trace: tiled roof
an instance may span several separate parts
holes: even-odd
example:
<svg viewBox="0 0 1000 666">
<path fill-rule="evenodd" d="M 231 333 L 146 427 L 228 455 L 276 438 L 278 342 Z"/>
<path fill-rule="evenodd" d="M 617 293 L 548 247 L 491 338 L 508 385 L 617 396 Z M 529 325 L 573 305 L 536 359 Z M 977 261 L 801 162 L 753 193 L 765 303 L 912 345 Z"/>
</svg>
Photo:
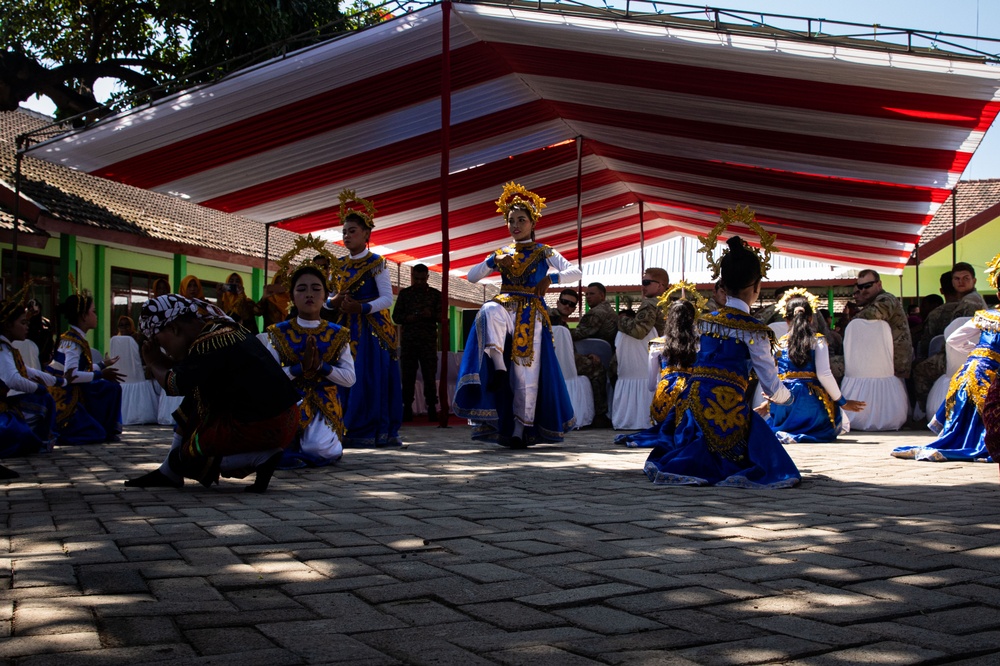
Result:
<svg viewBox="0 0 1000 666">
<path fill-rule="evenodd" d="M 941 206 L 931 221 L 921 234 L 919 245 L 924 245 L 942 234 L 951 232 L 953 221 L 953 197 L 955 201 L 954 221 L 956 225 L 961 225 L 965 221 L 991 207 L 1000 203 L 1000 179 L 986 179 L 980 180 L 960 181 L 954 191 Z"/>
<path fill-rule="evenodd" d="M 264 256 L 265 228 L 260 222 L 202 207 L 177 198 L 117 183 L 26 156 L 22 163 L 22 192 L 55 218 L 96 229 L 116 231 L 149 238 L 208 248 L 246 257 L 249 263 L 258 263 Z M 26 112 L 0 112 L 0 178 L 13 186 L 16 136 L 52 123 L 49 118 Z M 452 278 L 449 286 L 451 298 L 471 303 L 482 303 L 483 286 L 472 285 L 465 280 Z M 291 249 L 298 234 L 272 227 L 270 235 L 269 257 L 275 259 Z M 397 265 L 392 265 L 393 284 L 409 285 L 409 270 L 403 269 L 397 279 Z M 13 216 L 0 208 L 0 228 L 11 229 Z M 347 250 L 342 246 L 330 242 L 327 247 L 337 256 L 344 256 Z M 432 273 L 430 283 L 440 287 L 440 276 Z M 22 222 L 20 230 L 32 233 Z M 490 296 L 497 290 L 491 287 Z"/>
</svg>

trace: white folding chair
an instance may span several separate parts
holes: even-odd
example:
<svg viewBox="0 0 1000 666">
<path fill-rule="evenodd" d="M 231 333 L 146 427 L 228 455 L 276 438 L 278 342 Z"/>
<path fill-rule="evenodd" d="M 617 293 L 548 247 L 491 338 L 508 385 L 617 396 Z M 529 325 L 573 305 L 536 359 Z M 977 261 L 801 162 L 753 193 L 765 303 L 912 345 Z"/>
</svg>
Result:
<svg viewBox="0 0 1000 666">
<path fill-rule="evenodd" d="M 592 387 L 588 378 L 579 376 L 576 371 L 573 341 L 569 329 L 564 326 L 552 326 L 553 338 L 556 354 L 560 367 L 574 410 L 576 429 L 592 424 L 595 414 Z"/>
<path fill-rule="evenodd" d="M 888 323 L 882 321 L 855 319 L 848 324 L 845 333 L 845 375 L 842 384 L 842 393 L 849 399 L 865 401 L 867 408 L 851 415 L 851 429 L 861 431 L 878 431 L 897 430 L 907 421 L 909 405 L 903 380 L 894 375 L 892 335 Z"/>
<path fill-rule="evenodd" d="M 159 397 L 153 381 L 145 379 L 137 342 L 130 336 L 115 336 L 110 339 L 109 356 L 119 358 L 115 366 L 123 376 L 121 412 L 123 425 L 151 424 L 157 422 L 157 413 Z"/>
<path fill-rule="evenodd" d="M 650 426 L 650 408 L 654 394 L 648 387 L 648 343 L 656 334 L 656 330 L 651 328 L 649 332 L 642 340 L 638 340 L 621 332 L 617 334 L 615 347 L 618 364 L 618 376 L 612 400 L 611 418 L 613 429 L 642 429 Z"/>
<path fill-rule="evenodd" d="M 768 325 L 772 330 L 775 334 L 775 337 L 779 339 L 783 336 L 788 333 L 789 327 L 786 321 L 778 321 L 772 323 Z"/>
<path fill-rule="evenodd" d="M 19 351 L 26 366 L 41 371 L 42 369 L 39 356 L 39 351 L 35 342 L 28 339 L 18 341 L 12 341 L 13 347 Z"/>
<path fill-rule="evenodd" d="M 951 379 L 964 363 L 968 356 L 948 345 L 943 345 L 946 359 L 946 369 L 943 375 L 937 378 L 928 394 L 926 415 L 929 420 L 933 418 L 946 398 Z M 969 321 L 972 317 L 958 317 L 948 324 L 943 335 L 934 338 L 941 337 L 943 341 L 958 329 Z"/>
</svg>

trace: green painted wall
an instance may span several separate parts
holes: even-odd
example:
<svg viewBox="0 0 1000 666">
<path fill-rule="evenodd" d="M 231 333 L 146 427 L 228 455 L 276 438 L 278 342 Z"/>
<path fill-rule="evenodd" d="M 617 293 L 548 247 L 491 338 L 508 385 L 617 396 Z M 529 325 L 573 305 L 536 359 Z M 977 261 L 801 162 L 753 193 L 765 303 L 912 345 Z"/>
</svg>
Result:
<svg viewBox="0 0 1000 666">
<path fill-rule="evenodd" d="M 955 262 L 967 262 L 977 269 L 977 290 L 985 296 L 992 295 L 993 291 L 983 271 L 987 263 L 1000 252 L 1000 218 L 997 218 L 957 240 Z M 928 257 L 921 256 L 919 272 L 919 296 L 939 293 L 939 278 L 941 273 L 951 270 L 953 265 L 952 256 L 952 248 L 950 244 L 942 250 Z M 917 296 L 916 279 L 916 268 L 908 265 L 903 273 L 902 288 L 902 297 L 909 299 Z M 888 291 L 898 296 L 900 288 L 899 278 L 895 276 L 887 276 L 883 282 Z"/>
</svg>

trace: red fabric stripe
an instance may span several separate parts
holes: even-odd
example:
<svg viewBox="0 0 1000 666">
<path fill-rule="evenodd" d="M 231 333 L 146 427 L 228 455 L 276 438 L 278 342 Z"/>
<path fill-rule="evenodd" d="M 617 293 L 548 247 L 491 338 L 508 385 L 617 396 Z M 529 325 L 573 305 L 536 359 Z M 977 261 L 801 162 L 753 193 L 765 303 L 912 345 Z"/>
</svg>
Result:
<svg viewBox="0 0 1000 666">
<path fill-rule="evenodd" d="M 627 129 L 716 143 L 729 144 L 811 155 L 920 168 L 944 170 L 961 174 L 967 165 L 972 153 L 948 150 L 901 146 L 828 138 L 819 136 L 775 131 L 698 121 L 563 102 L 552 102 L 560 117 L 568 120 L 600 124 L 615 129 Z M 719 151 L 725 151 L 721 145 Z"/>
<path fill-rule="evenodd" d="M 235 212 L 318 188 L 345 179 L 358 179 L 370 173 L 439 153 L 440 147 L 440 130 L 435 130 L 421 135 L 281 177 L 201 202 L 205 206 L 228 212 Z M 469 144 L 487 137 L 526 128 L 556 117 L 546 102 L 536 100 L 520 106 L 495 112 L 451 127 L 451 148 Z"/>
<path fill-rule="evenodd" d="M 534 45 L 493 43 L 493 48 L 501 54 L 518 73 L 578 80 L 588 82 L 631 86 L 742 102 L 961 127 L 981 131 L 987 130 L 1000 110 L 1000 102 L 973 99 L 919 92 L 909 92 L 720 69 L 684 64 L 656 62 L 619 56 L 563 50 Z"/>
<path fill-rule="evenodd" d="M 452 175 L 449 179 L 449 191 L 452 199 L 467 195 L 491 186 L 505 179 L 521 182 L 527 180 L 530 174 L 550 169 L 576 158 L 576 149 L 574 144 L 564 144 L 553 147 L 532 151 Z M 379 216 L 388 216 L 439 202 L 440 192 L 439 178 L 433 178 L 394 190 L 373 194 L 370 198 L 377 203 Z M 277 226 L 302 233 L 304 228 L 314 231 L 339 224 L 339 207 L 332 206 L 279 222 Z M 585 154 L 590 154 L 589 150 L 585 148 Z"/>
<path fill-rule="evenodd" d="M 849 198 L 878 199 L 890 201 L 922 201 L 943 203 L 950 193 L 951 189 L 901 185 L 896 183 L 831 177 L 806 173 L 764 168 L 715 160 L 700 160 L 632 150 L 596 141 L 587 140 L 586 144 L 599 156 L 657 169 L 730 180 L 755 185 L 787 189 L 809 193 L 826 194 Z"/>
<path fill-rule="evenodd" d="M 411 63 L 368 79 L 324 92 L 170 144 L 96 170 L 91 174 L 148 189 L 216 167 L 367 119 L 372 115 L 438 97 L 441 61 L 440 55 Z M 455 90 L 470 86 L 508 74 L 509 70 L 488 45 L 478 42 L 452 51 L 452 82 Z M 347 100 L 364 100 L 358 104 Z"/>
</svg>

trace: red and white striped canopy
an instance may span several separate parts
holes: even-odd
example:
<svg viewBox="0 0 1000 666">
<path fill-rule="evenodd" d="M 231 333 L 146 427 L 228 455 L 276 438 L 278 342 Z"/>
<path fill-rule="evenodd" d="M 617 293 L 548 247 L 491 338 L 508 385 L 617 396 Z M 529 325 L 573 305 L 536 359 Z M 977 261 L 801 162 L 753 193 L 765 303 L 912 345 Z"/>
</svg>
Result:
<svg viewBox="0 0 1000 666">
<path fill-rule="evenodd" d="M 505 181 L 517 181 L 548 200 L 537 234 L 572 261 L 577 259 L 577 136 L 582 140 L 583 259 L 606 257 L 639 246 L 641 211 L 647 243 L 677 234 L 704 235 L 716 224 L 719 210 L 747 203 L 785 252 L 814 260 L 897 272 L 903 267 L 921 231 L 954 186 L 1000 108 L 1000 68 L 958 58 L 929 57 L 762 36 L 743 36 L 648 23 L 462 3 L 447 8 L 435 5 L 118 116 L 34 147 L 32 155 L 97 175 L 302 232 L 324 230 L 338 224 L 337 195 L 346 186 L 373 200 L 379 212 L 371 241 L 393 260 L 440 266 L 441 114 L 443 22 L 450 23 L 450 98 L 449 229 L 452 270 L 461 274 L 508 237 L 494 204 Z"/>
</svg>

